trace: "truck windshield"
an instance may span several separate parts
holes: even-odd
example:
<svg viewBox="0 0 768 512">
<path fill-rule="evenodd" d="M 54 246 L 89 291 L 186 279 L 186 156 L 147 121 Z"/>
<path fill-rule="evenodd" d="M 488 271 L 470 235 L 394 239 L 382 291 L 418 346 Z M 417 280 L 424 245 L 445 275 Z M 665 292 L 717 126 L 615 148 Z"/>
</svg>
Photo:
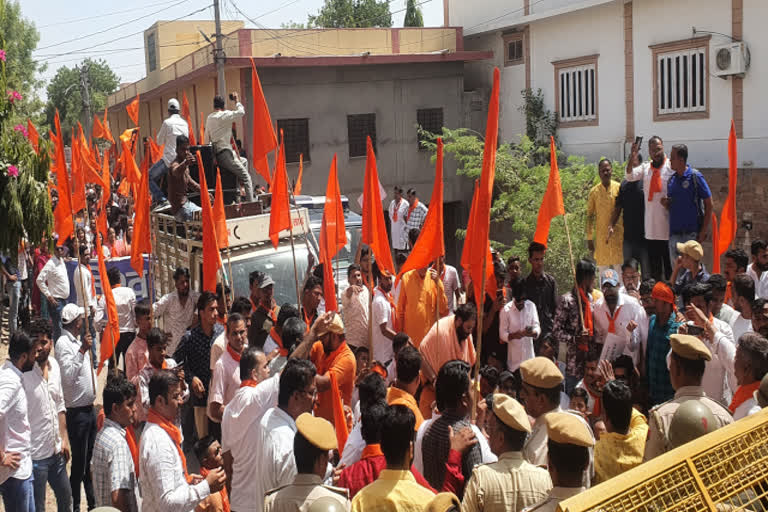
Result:
<svg viewBox="0 0 768 512">
<path fill-rule="evenodd" d="M 232 267 L 235 296 L 250 297 L 249 280 L 249 274 L 255 270 L 261 271 L 271 276 L 275 282 L 274 291 L 274 299 L 278 305 L 285 303 L 296 303 L 296 288 L 294 276 L 293 257 L 289 246 L 276 252 L 264 252 L 232 262 Z M 307 263 L 307 248 L 305 244 L 297 241 L 295 245 L 296 255 L 296 264 L 298 271 L 299 285 L 301 288 L 306 273 Z M 224 260 L 225 268 L 228 264 Z"/>
<path fill-rule="evenodd" d="M 353 227 L 347 227 L 347 244 L 341 249 L 339 251 L 334 259 L 334 267 L 338 261 L 339 268 L 342 274 L 346 277 L 346 270 L 348 266 L 354 262 L 356 251 L 361 239 L 361 226 L 355 226 Z M 319 243 L 320 231 L 319 227 L 313 230 L 315 236 Z"/>
</svg>

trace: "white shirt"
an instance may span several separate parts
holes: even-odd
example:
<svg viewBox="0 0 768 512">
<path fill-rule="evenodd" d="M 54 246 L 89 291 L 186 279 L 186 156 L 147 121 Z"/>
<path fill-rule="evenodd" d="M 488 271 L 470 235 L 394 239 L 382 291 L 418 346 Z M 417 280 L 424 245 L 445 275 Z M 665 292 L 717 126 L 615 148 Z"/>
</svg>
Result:
<svg viewBox="0 0 768 512">
<path fill-rule="evenodd" d="M 207 141 L 213 143 L 216 151 L 230 147 L 230 140 L 232 136 L 232 122 L 244 116 L 245 112 L 244 106 L 240 102 L 236 102 L 236 110 L 224 110 L 212 112 L 207 118 L 205 128 Z"/>
<path fill-rule="evenodd" d="M 740 314 L 734 310 L 731 306 L 727 304 L 723 304 L 719 312 L 716 316 L 716 318 L 720 319 L 732 326 L 737 319 Z"/>
<path fill-rule="evenodd" d="M 268 365 L 269 371 L 269 376 L 271 377 L 280 373 L 286 365 L 288 360 L 287 356 L 279 355 L 269 361 Z M 265 355 L 269 356 L 274 350 L 280 348 L 270 334 L 267 337 L 264 344 L 263 351 Z"/>
<path fill-rule="evenodd" d="M 455 267 L 446 264 L 442 278 L 444 289 L 449 310 L 451 314 L 455 311 L 456 303 L 455 294 L 457 290 L 459 290 L 461 285 L 459 275 Z"/>
<path fill-rule="evenodd" d="M 17 267 L 19 274 L 19 279 L 24 280 L 28 279 L 27 253 L 25 249 L 26 245 L 26 239 L 24 239 L 19 243 L 19 247 L 17 257 Z"/>
<path fill-rule="evenodd" d="M 356 292 L 352 291 L 352 296 L 348 298 L 347 294 L 351 288 L 348 288 L 342 295 L 342 312 L 344 324 L 346 340 L 348 344 L 354 347 L 367 346 L 368 334 L 368 322 L 369 294 L 367 286 L 360 286 L 360 292 Z"/>
<path fill-rule="evenodd" d="M 641 341 L 641 331 L 640 326 L 643 320 L 642 307 L 638 301 L 630 296 L 619 293 L 613 316 L 603 296 L 593 306 L 593 315 L 595 331 L 597 342 L 604 345 L 600 356 L 601 360 L 613 361 L 621 355 L 628 355 L 635 360 L 637 351 Z M 614 333 L 608 332 L 610 322 L 609 317 L 614 318 Z M 626 327 L 633 321 L 638 324 L 632 333 Z"/>
<path fill-rule="evenodd" d="M 228 343 L 226 336 L 226 328 L 214 341 L 211 347 L 210 363 L 210 368 L 213 372 L 215 369 L 216 363 L 224 352 L 226 351 L 226 347 Z M 265 353 L 268 354 L 268 353 L 265 347 Z"/>
<path fill-rule="evenodd" d="M 264 494 L 268 491 L 292 481 L 297 473 L 293 452 L 294 439 L 297 429 L 294 419 L 278 407 L 269 410 L 260 421 L 258 433 L 250 431 L 249 435 L 257 435 L 261 442 L 261 448 L 256 479 L 251 482 L 248 504 L 231 503 L 231 508 L 240 512 L 263 511 Z"/>
<path fill-rule="evenodd" d="M 339 463 L 347 466 L 347 467 L 361 460 L 362 453 L 367 443 L 363 440 L 361 430 L 361 423 L 357 422 L 354 426 L 349 435 L 346 443 L 344 447 L 342 457 Z"/>
<path fill-rule="evenodd" d="M 239 388 L 241 383 L 240 374 L 240 363 L 233 358 L 226 348 L 224 352 L 217 362 L 215 368 L 209 391 L 209 403 L 215 402 L 226 406 L 232 399 L 235 393 Z"/>
<path fill-rule="evenodd" d="M 66 266 L 63 260 L 55 256 L 51 256 L 39 273 L 36 282 L 44 298 L 49 294 L 58 299 L 67 299 L 70 293 L 69 282 Z"/>
<path fill-rule="evenodd" d="M 763 272 L 758 276 L 757 272 L 754 268 L 754 264 L 750 263 L 747 267 L 746 273 L 752 278 L 755 283 L 755 290 L 756 298 L 761 298 L 768 299 L 768 272 Z"/>
<path fill-rule="evenodd" d="M 424 471 L 422 451 L 422 445 L 424 437 L 436 417 L 424 421 L 419 429 L 417 433 L 416 442 L 414 446 L 414 459 L 413 464 L 419 472 L 423 475 Z M 472 424 L 471 427 L 478 441 L 481 452 L 481 464 L 487 464 L 497 462 L 498 460 L 497 456 L 492 452 L 485 436 L 476 425 Z"/>
<path fill-rule="evenodd" d="M 73 282 L 76 292 L 77 304 L 81 306 L 90 308 L 96 306 L 96 298 L 92 292 L 93 276 L 91 270 L 86 265 L 78 264 L 73 273 Z M 83 290 L 85 293 L 85 303 L 83 299 Z M 81 273 L 82 275 L 82 282 L 81 279 Z"/>
<path fill-rule="evenodd" d="M 523 310 L 518 310 L 514 300 L 506 304 L 500 313 L 499 336 L 501 341 L 507 343 L 507 370 L 513 372 L 517 370 L 521 363 L 534 357 L 533 339 L 541 334 L 540 324 L 535 303 L 525 299 Z M 516 339 L 510 339 L 509 334 L 518 331 L 523 330 L 527 327 L 532 327 L 534 336 L 528 336 Z"/>
<path fill-rule="evenodd" d="M 736 409 L 733 415 L 734 422 L 735 421 L 743 418 L 757 413 L 763 409 L 759 405 L 754 397 L 752 397 L 745 401 L 740 405 Z"/>
<path fill-rule="evenodd" d="M 171 333 L 171 339 L 167 348 L 167 353 L 172 354 L 176 349 L 183 335 L 193 321 L 197 301 L 199 297 L 199 292 L 190 290 L 184 305 L 181 304 L 177 290 L 167 294 L 158 300 L 153 306 L 155 316 L 164 316 L 164 330 Z"/>
<path fill-rule="evenodd" d="M 259 460 L 262 448 L 259 425 L 266 412 L 277 405 L 279 390 L 279 374 L 261 382 L 255 387 L 240 387 L 225 408 L 222 420 L 222 452 L 231 452 L 233 460 L 231 503 L 232 509 L 237 511 L 256 510 L 254 502 L 259 501 L 263 504 L 263 494 L 259 497 L 255 491 L 254 485 L 260 477 L 261 471 Z"/>
<path fill-rule="evenodd" d="M 382 290 L 377 287 L 374 292 L 374 296 L 372 306 L 373 329 L 372 330 L 373 352 L 373 359 L 382 363 L 390 362 L 394 356 L 392 345 L 392 340 L 385 336 L 381 331 L 380 326 L 385 323 L 389 329 L 395 330 L 393 319 L 394 312 L 389 301 Z"/>
<path fill-rule="evenodd" d="M 32 475 L 31 440 L 31 428 L 28 420 L 27 401 L 22 384 L 22 372 L 8 359 L 0 370 L 0 446 L 4 452 L 15 452 L 21 455 L 19 466 L 16 470 L 0 465 L 0 485 L 10 477 L 24 481 Z"/>
<path fill-rule="evenodd" d="M 203 480 L 195 485 L 188 484 L 185 478 L 181 459 L 175 444 L 168 434 L 161 427 L 154 423 L 148 422 L 142 434 L 140 442 L 139 479 L 143 499 L 142 510 L 169 512 L 191 512 L 204 499 L 210 495 L 210 489 L 207 481 Z"/>
<path fill-rule="evenodd" d="M 94 390 L 94 385 L 96 381 L 96 376 L 89 356 L 80 351 L 81 344 L 80 340 L 63 327 L 61 334 L 55 346 L 55 355 L 61 370 L 61 381 L 66 408 L 93 406 L 96 396 Z"/>
<path fill-rule="evenodd" d="M 395 200 L 391 201 L 388 209 L 391 226 L 391 230 L 392 248 L 396 250 L 405 250 L 407 237 L 405 233 L 406 224 L 405 217 L 407 214 L 409 207 L 408 201 L 402 198 L 398 206 Z M 397 210 L 397 221 L 394 220 L 394 214 Z"/>
<path fill-rule="evenodd" d="M 136 410 L 137 421 L 145 421 L 150 407 L 150 401 L 148 387 L 149 382 L 152 376 L 156 374 L 158 370 L 148 362 L 139 372 L 133 381 L 137 389 L 137 400 L 141 405 Z M 165 358 L 166 369 L 172 369 L 177 367 L 175 360 L 171 358 Z M 189 387 L 182 393 L 182 399 L 185 400 L 189 393 Z"/>
<path fill-rule="evenodd" d="M 734 365 L 736 346 L 730 325 L 714 317 L 713 324 L 716 330 L 714 338 L 711 342 L 706 340 L 704 342 L 710 350 L 712 359 L 706 362 L 705 369 L 702 380 L 702 386 L 708 397 L 724 404 L 729 404 L 737 387 Z"/>
<path fill-rule="evenodd" d="M 157 145 L 164 145 L 162 159 L 168 168 L 176 158 L 176 139 L 178 135 L 189 136 L 188 123 L 178 114 L 171 114 L 163 123 L 157 134 Z"/>
<path fill-rule="evenodd" d="M 117 286 L 112 291 L 118 316 L 119 328 L 121 333 L 130 332 L 135 332 L 137 329 L 134 310 L 136 303 L 136 297 L 135 292 L 131 287 Z M 97 326 L 100 330 L 107 323 L 106 300 L 103 296 L 99 299 L 95 320 Z"/>
<path fill-rule="evenodd" d="M 669 179 L 674 172 L 670 167 L 670 161 L 666 157 L 660 170 L 660 174 L 662 186 L 661 192 L 656 192 L 653 197 L 653 201 L 647 201 L 649 194 L 651 180 L 653 173 L 650 161 L 642 163 L 640 166 L 634 168 L 631 173 L 625 175 L 627 181 L 636 181 L 643 180 L 643 187 L 645 210 L 645 238 L 649 240 L 669 240 L 669 213 L 666 207 L 661 204 L 661 199 L 667 197 L 667 187 Z"/>
<path fill-rule="evenodd" d="M 48 380 L 44 379 L 41 367 L 37 362 L 32 370 L 23 374 L 22 379 L 27 401 L 28 414 L 32 436 L 35 440 L 31 455 L 33 461 L 45 459 L 61 451 L 62 440 L 59 434 L 59 414 L 66 411 L 64 400 L 59 366 L 54 358 L 49 357 L 47 361 L 48 371 Z"/>
<path fill-rule="evenodd" d="M 737 312 L 732 321 L 730 325 L 733 335 L 733 339 L 737 344 L 739 339 L 744 333 L 748 332 L 752 332 L 752 325 L 751 320 L 745 319 L 741 314 Z"/>
</svg>

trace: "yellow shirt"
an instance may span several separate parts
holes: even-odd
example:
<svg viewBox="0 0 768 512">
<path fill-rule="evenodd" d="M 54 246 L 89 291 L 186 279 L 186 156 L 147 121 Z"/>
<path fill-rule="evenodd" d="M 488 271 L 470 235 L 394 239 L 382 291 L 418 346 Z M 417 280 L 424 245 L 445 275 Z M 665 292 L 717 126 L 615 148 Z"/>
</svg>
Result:
<svg viewBox="0 0 768 512">
<path fill-rule="evenodd" d="M 506 452 L 500 456 L 498 462 L 490 464 L 477 466 L 473 471 L 465 490 L 462 505 L 462 512 L 518 512 L 547 498 L 552 488 L 551 478 L 547 470 L 532 465 L 524 460 L 521 452 Z"/>
<path fill-rule="evenodd" d="M 380 474 L 377 480 L 368 485 L 356 494 L 352 502 L 352 512 L 422 512 L 435 495 L 433 492 L 418 484 L 410 470 L 393 470 L 385 469 Z"/>
<path fill-rule="evenodd" d="M 623 221 L 620 217 L 614 228 L 614 233 L 606 244 L 606 240 L 617 196 L 621 185 L 615 181 L 611 181 L 607 190 L 600 182 L 590 190 L 588 197 L 586 228 L 586 240 L 594 240 L 594 257 L 597 265 L 601 266 L 621 264 L 623 260 Z"/>
<path fill-rule="evenodd" d="M 397 318 L 403 331 L 408 334 L 417 349 L 422 340 L 436 320 L 436 314 L 439 306 L 440 316 L 448 314 L 448 307 L 443 285 L 440 279 L 434 280 L 427 274 L 423 280 L 416 269 L 404 274 L 401 280 L 401 288 L 397 308 Z"/>
<path fill-rule="evenodd" d="M 596 483 L 601 483 L 630 469 L 642 463 L 649 428 L 646 418 L 633 407 L 628 434 L 625 435 L 613 432 L 602 434 L 596 444 L 594 450 Z"/>
</svg>

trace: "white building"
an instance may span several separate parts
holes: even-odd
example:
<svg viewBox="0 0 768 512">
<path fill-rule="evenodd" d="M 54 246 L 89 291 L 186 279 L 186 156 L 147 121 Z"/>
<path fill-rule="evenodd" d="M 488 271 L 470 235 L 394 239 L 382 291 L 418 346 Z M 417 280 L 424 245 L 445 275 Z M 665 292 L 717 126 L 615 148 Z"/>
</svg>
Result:
<svg viewBox="0 0 768 512">
<path fill-rule="evenodd" d="M 760 96 L 768 90 L 768 33 L 764 27 L 768 14 L 767 0 L 443 0 L 446 26 L 463 26 L 466 50 L 494 50 L 494 59 L 466 63 L 465 89 L 490 87 L 492 65 L 501 68 L 501 134 L 504 140 L 513 140 L 525 131 L 524 117 L 520 110 L 523 88 L 542 89 L 548 107 L 560 115 L 559 136 L 567 153 L 584 155 L 594 160 L 602 156 L 624 160 L 636 135 L 644 137 L 642 153 L 647 156 L 647 142 L 651 135 L 661 135 L 667 148 L 678 142 L 688 143 L 691 163 L 699 168 L 727 168 L 727 140 L 731 118 L 735 121 L 739 145 L 739 168 L 768 168 L 768 153 L 760 150 L 768 140 L 768 103 Z M 744 73 L 740 71 L 741 41 L 752 58 Z M 734 42 L 735 50 L 722 49 Z"/>
</svg>

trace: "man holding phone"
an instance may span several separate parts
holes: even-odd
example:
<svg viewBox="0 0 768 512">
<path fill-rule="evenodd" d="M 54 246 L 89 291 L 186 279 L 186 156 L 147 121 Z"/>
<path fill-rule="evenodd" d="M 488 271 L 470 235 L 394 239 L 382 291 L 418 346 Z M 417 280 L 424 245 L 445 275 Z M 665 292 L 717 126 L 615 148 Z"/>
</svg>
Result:
<svg viewBox="0 0 768 512">
<path fill-rule="evenodd" d="M 252 180 L 247 168 L 247 161 L 236 153 L 231 144 L 232 134 L 232 124 L 237 120 L 245 116 L 245 110 L 243 105 L 239 100 L 238 92 L 234 92 L 229 95 L 230 99 L 235 105 L 235 110 L 226 110 L 224 97 L 216 95 L 213 102 L 214 111 L 206 119 L 206 141 L 213 144 L 213 150 L 220 168 L 228 171 L 236 176 L 245 186 L 246 200 L 251 203 L 254 198 Z"/>
<path fill-rule="evenodd" d="M 536 306 L 530 300 L 526 300 L 525 285 L 521 279 L 511 283 L 513 300 L 504 306 L 500 316 L 499 338 L 502 344 L 507 344 L 507 371 L 516 372 L 519 368 L 521 363 L 534 357 L 533 340 L 539 336 L 541 332 Z"/>
</svg>

